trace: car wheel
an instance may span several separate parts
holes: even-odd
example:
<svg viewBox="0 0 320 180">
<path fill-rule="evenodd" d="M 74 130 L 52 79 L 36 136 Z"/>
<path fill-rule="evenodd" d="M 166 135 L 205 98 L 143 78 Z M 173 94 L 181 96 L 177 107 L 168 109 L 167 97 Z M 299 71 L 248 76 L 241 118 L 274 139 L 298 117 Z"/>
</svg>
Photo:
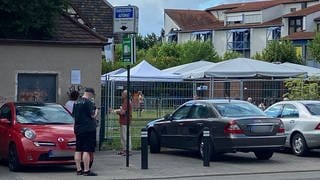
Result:
<svg viewBox="0 0 320 180">
<path fill-rule="evenodd" d="M 17 151 L 16 146 L 15 144 L 11 144 L 9 148 L 8 162 L 8 166 L 11 172 L 12 171 L 19 171 L 21 169 L 21 165 L 19 159 L 19 157 Z"/>
<path fill-rule="evenodd" d="M 273 156 L 274 152 L 272 151 L 255 151 L 254 153 L 257 158 L 257 159 L 262 160 L 268 160 Z"/>
<path fill-rule="evenodd" d="M 308 151 L 308 147 L 307 147 L 305 139 L 302 134 L 298 133 L 294 135 L 291 141 L 291 148 L 293 153 L 298 156 L 302 156 L 306 155 Z"/>
<path fill-rule="evenodd" d="M 159 138 L 155 131 L 153 130 L 151 130 L 150 135 L 149 141 L 150 147 L 150 153 L 159 153 L 160 151 L 160 147 L 161 149 Z"/>
<path fill-rule="evenodd" d="M 219 156 L 218 155 L 214 150 L 214 148 L 212 143 L 210 140 L 209 149 L 210 159 L 213 160 L 217 160 Z M 204 137 L 201 137 L 201 139 L 199 145 L 199 153 L 201 158 L 203 159 L 204 157 Z"/>
</svg>

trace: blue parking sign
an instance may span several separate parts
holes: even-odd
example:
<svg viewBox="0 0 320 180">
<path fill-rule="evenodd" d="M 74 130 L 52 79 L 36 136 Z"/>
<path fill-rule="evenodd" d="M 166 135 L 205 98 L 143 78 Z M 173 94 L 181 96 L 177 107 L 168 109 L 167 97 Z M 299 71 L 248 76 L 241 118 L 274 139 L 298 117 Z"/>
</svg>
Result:
<svg viewBox="0 0 320 180">
<path fill-rule="evenodd" d="M 116 8 L 115 11 L 115 18 L 134 18 L 134 8 L 132 7 L 123 7 L 121 8 Z"/>
</svg>

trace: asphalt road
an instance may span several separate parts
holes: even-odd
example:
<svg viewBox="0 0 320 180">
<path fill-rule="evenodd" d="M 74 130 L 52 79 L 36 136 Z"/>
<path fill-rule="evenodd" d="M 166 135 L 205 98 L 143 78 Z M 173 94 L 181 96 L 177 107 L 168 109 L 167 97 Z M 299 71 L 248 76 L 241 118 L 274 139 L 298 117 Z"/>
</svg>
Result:
<svg viewBox="0 0 320 180">
<path fill-rule="evenodd" d="M 97 152 L 93 170 L 100 175 L 93 179 L 168 179 L 207 180 L 211 179 L 218 180 L 297 180 L 303 179 L 308 180 L 316 180 L 320 179 L 320 152 L 313 152 L 307 157 L 297 157 L 288 153 L 276 153 L 271 160 L 265 161 L 260 161 L 256 159 L 252 153 L 245 153 L 227 154 L 222 156 L 221 160 L 210 163 L 210 167 L 202 167 L 202 161 L 196 153 L 184 151 L 170 150 L 166 150 L 159 154 L 149 154 L 149 169 L 145 170 L 140 170 L 140 152 L 134 152 L 130 159 L 130 167 L 125 167 L 125 157 L 117 155 L 116 152 L 111 151 L 103 152 Z M 52 180 L 73 180 L 86 179 L 86 177 L 74 175 L 74 166 L 58 166 L 25 168 L 23 172 L 10 172 L 5 165 L 0 165 L 0 180 L 41 180 L 45 179 Z"/>
</svg>

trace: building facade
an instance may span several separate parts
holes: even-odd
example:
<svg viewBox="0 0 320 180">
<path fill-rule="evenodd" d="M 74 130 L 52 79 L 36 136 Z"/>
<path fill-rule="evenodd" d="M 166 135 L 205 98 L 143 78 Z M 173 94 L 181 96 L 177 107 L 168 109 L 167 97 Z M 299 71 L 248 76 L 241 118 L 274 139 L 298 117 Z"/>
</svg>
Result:
<svg viewBox="0 0 320 180">
<path fill-rule="evenodd" d="M 269 0 L 265 1 L 249 2 L 244 3 L 224 4 L 209 8 L 201 12 L 195 13 L 191 10 L 164 10 L 164 21 L 165 41 L 170 42 L 174 41 L 178 43 L 182 43 L 191 40 L 211 40 L 215 48 L 219 55 L 223 56 L 226 51 L 235 51 L 241 53 L 245 57 L 253 57 L 256 53 L 260 53 L 266 46 L 269 41 L 282 38 L 286 38 L 293 41 L 296 47 L 298 53 L 306 63 L 311 59 L 306 47 L 309 40 L 313 39 L 315 32 L 319 30 L 320 4 L 319 0 Z M 207 24 L 205 27 L 201 26 L 199 28 L 199 24 Z M 304 36 L 308 33 L 308 40 Z M 188 12 L 193 15 L 184 15 Z M 208 33 L 210 38 L 206 38 Z M 301 37 L 305 41 L 301 42 Z M 196 19 L 199 21 L 194 21 Z"/>
</svg>

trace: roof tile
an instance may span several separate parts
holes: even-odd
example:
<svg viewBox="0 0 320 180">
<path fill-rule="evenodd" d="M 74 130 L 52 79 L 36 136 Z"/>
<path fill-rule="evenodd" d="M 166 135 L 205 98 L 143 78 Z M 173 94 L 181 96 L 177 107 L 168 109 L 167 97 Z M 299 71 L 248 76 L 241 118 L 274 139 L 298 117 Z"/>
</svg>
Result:
<svg viewBox="0 0 320 180">
<path fill-rule="evenodd" d="M 314 13 L 318 11 L 320 11 L 320 4 L 316 4 L 316 5 L 311 6 L 297 11 L 287 14 L 283 16 L 284 18 L 293 17 L 297 17 L 304 16 Z"/>
<path fill-rule="evenodd" d="M 283 38 L 290 40 L 309 40 L 314 39 L 314 38 L 316 34 L 316 32 L 295 32 L 297 33 L 293 33 Z"/>
</svg>

